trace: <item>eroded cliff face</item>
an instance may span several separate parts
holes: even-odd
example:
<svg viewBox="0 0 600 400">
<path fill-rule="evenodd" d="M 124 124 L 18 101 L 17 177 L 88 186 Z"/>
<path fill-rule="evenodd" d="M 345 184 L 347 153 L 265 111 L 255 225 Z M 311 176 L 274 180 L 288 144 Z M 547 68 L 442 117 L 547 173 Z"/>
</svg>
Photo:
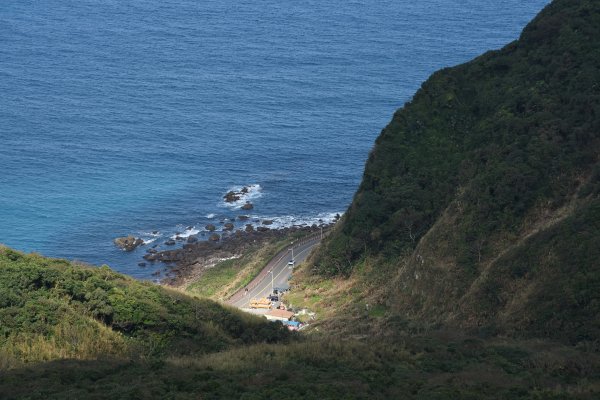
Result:
<svg viewBox="0 0 600 400">
<path fill-rule="evenodd" d="M 599 337 L 600 328 L 600 157 L 600 3 L 591 1 L 557 0 L 543 10 L 524 30 L 519 40 L 500 50 L 487 53 L 466 64 L 436 72 L 383 130 L 366 164 L 363 180 L 342 223 L 325 243 L 315 260 L 315 271 L 322 276 L 350 276 L 364 260 L 397 265 L 382 272 L 390 275 L 380 296 L 389 314 L 414 319 L 431 326 L 460 326 L 475 330 L 531 336 L 547 336 L 575 342 Z"/>
</svg>

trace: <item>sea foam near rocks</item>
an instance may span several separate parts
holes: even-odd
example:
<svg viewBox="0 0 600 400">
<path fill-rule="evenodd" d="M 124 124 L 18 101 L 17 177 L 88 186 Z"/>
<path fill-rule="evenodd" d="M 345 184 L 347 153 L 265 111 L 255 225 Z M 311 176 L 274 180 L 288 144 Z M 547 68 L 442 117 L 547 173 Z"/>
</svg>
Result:
<svg viewBox="0 0 600 400">
<path fill-rule="evenodd" d="M 222 200 L 219 206 L 228 208 L 233 210 L 240 209 L 247 203 L 257 199 L 263 196 L 263 192 L 262 188 L 260 184 L 252 184 L 250 185 L 230 187 L 227 192 L 234 192 L 239 199 L 235 201 L 229 202 Z"/>
<path fill-rule="evenodd" d="M 140 232 L 140 237 L 143 241 L 145 246 L 152 243 L 162 236 L 161 232 L 156 231 L 158 232 Z"/>
<path fill-rule="evenodd" d="M 196 227 L 189 227 L 191 228 L 187 228 L 181 232 L 182 233 L 172 235 L 170 238 L 174 240 L 178 237 L 181 238 L 187 238 L 190 236 L 198 234 L 200 231 L 201 230 L 194 228 Z"/>
<path fill-rule="evenodd" d="M 325 213 L 319 213 L 315 215 L 306 215 L 302 216 L 296 215 L 271 216 L 257 215 L 249 215 L 249 220 L 254 221 L 258 220 L 259 222 L 250 223 L 256 227 L 263 225 L 262 221 L 270 221 L 271 223 L 265 226 L 271 229 L 280 229 L 293 227 L 295 226 L 300 227 L 316 225 L 327 225 L 336 221 L 336 215 L 342 216 L 344 212 L 327 212 Z"/>
</svg>

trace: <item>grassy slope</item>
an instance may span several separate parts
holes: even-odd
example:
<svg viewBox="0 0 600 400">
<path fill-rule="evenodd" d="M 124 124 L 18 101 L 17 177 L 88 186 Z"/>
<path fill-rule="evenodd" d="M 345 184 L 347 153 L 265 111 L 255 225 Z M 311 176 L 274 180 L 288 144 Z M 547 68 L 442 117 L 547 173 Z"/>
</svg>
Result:
<svg viewBox="0 0 600 400">
<path fill-rule="evenodd" d="M 147 283 L 139 282 L 114 272 L 106 267 L 92 268 L 73 265 L 63 260 L 49 259 L 34 255 L 27 255 L 5 248 L 0 248 L 0 366 L 5 368 L 33 362 L 67 358 L 94 359 L 99 357 L 146 358 L 165 354 L 199 354 L 227 349 L 233 346 L 257 342 L 284 340 L 288 335 L 278 326 L 219 305 L 208 300 L 199 300 Z"/>
<path fill-rule="evenodd" d="M 76 398 L 97 399 L 112 398 L 135 399 L 143 398 L 184 399 L 380 399 L 400 398 L 411 399 L 594 399 L 593 391 L 600 388 L 598 373 L 600 362 L 597 356 L 576 349 L 536 342 L 485 341 L 458 337 L 413 337 L 404 339 L 367 341 L 312 340 L 288 345 L 256 345 L 203 356 L 170 358 L 149 363 L 126 363 L 115 361 L 65 361 L 48 363 L 5 373 L 0 381 L 0 394 L 3 399 L 49 399 Z"/>
<path fill-rule="evenodd" d="M 115 273 L 106 267 L 91 268 L 0 248 L 0 395 L 1 399 L 126 398 L 219 399 L 226 398 L 261 399 L 281 397 L 303 399 L 375 399 L 379 398 L 448 399 L 459 397 L 484 398 L 572 398 L 591 399 L 593 391 L 600 387 L 600 359 L 587 348 L 576 349 L 542 343 L 497 340 L 488 342 L 461 336 L 391 336 L 364 341 L 314 336 L 301 340 L 291 338 L 276 325 L 226 309 L 208 300 L 199 300 Z"/>
<path fill-rule="evenodd" d="M 450 324 L 484 332 L 549 337 L 570 342 L 593 341 L 600 337 L 600 264 L 598 260 L 600 181 L 600 4 L 596 1 L 555 0 L 526 27 L 519 40 L 498 51 L 489 52 L 468 63 L 436 72 L 383 130 L 368 160 L 361 185 L 343 221 L 313 261 L 320 277 L 342 276 L 357 281 L 358 293 L 346 290 L 355 308 L 366 302 L 376 302 L 390 317 L 418 321 L 427 328 Z M 369 285 L 371 279 L 382 284 Z"/>
</svg>

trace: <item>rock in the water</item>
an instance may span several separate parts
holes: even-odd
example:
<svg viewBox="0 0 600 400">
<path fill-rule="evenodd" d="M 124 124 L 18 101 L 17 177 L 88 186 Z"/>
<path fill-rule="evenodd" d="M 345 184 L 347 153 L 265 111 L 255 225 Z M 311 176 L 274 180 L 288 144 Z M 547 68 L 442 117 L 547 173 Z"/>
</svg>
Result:
<svg viewBox="0 0 600 400">
<path fill-rule="evenodd" d="M 125 237 L 121 237 L 114 239 L 114 244 L 118 247 L 126 251 L 131 251 L 133 250 L 144 243 L 142 239 L 138 238 L 136 238 L 130 235 L 130 236 Z"/>
<path fill-rule="evenodd" d="M 224 229 L 228 231 L 230 231 L 234 229 L 234 224 L 229 222 L 230 223 L 225 223 L 224 225 Z"/>
<path fill-rule="evenodd" d="M 159 231 L 156 230 L 151 232 L 153 233 L 151 234 L 155 235 L 159 234 Z"/>
<path fill-rule="evenodd" d="M 166 241 L 165 240 L 165 245 L 171 246 L 176 244 L 175 240 L 171 239 L 170 239 Z"/>
<path fill-rule="evenodd" d="M 214 233 L 210 235 L 209 239 L 210 241 L 214 241 L 215 242 L 220 240 L 220 235 L 219 235 L 215 233 Z"/>
<path fill-rule="evenodd" d="M 188 231 L 193 229 L 195 227 L 191 226 L 187 226 L 186 229 L 187 231 L 188 229 Z"/>
<path fill-rule="evenodd" d="M 252 210 L 254 207 L 252 203 L 248 202 L 244 204 L 241 208 L 243 210 Z"/>
<path fill-rule="evenodd" d="M 198 240 L 197 236 L 193 235 L 192 235 L 187 238 L 187 243 L 194 243 L 198 241 Z"/>
<path fill-rule="evenodd" d="M 264 225 L 272 225 L 273 223 L 273 221 L 271 220 L 263 220 L 262 223 Z"/>
<path fill-rule="evenodd" d="M 137 264 L 139 265 L 138 266 L 142 267 L 146 267 L 147 264 L 145 262 L 141 262 Z"/>
<path fill-rule="evenodd" d="M 146 251 L 146 252 L 150 254 L 154 254 L 158 252 L 157 251 L 155 248 L 151 248 Z"/>
<path fill-rule="evenodd" d="M 143 258 L 146 260 L 152 262 L 156 261 L 158 258 L 158 254 L 156 253 L 148 253 L 143 256 Z"/>
<path fill-rule="evenodd" d="M 225 202 L 232 203 L 230 202 L 234 202 L 240 200 L 240 195 L 233 191 L 229 191 L 224 197 Z"/>
<path fill-rule="evenodd" d="M 248 187 L 243 187 L 240 192 L 240 193 L 245 194 L 247 194 L 249 191 Z"/>
<path fill-rule="evenodd" d="M 265 232 L 270 230 L 269 228 L 261 226 L 260 226 L 255 229 L 259 232 Z"/>
<path fill-rule="evenodd" d="M 247 224 L 245 228 L 245 231 L 248 232 L 253 232 L 254 230 L 254 228 L 252 224 Z"/>
<path fill-rule="evenodd" d="M 216 226 L 212 224 L 207 224 L 205 227 L 205 228 L 207 231 L 211 231 L 211 232 L 216 230 Z"/>
<path fill-rule="evenodd" d="M 248 220 L 249 218 L 250 217 L 245 215 L 242 215 L 238 216 L 238 219 L 242 221 Z"/>
</svg>

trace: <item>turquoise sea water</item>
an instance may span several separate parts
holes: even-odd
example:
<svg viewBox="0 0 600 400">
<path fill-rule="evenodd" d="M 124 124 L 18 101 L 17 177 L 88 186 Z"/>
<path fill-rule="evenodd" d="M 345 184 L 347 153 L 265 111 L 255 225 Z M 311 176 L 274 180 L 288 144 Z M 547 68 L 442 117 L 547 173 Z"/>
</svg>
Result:
<svg viewBox="0 0 600 400">
<path fill-rule="evenodd" d="M 521 29 L 548 2 L 544 0 L 522 1 L 441 0 L 423 1 L 283 1 L 93 0 L 2 0 L 0 10 L 0 242 L 22 250 L 106 265 L 140 278 L 148 278 L 158 267 L 137 267 L 145 248 L 127 254 L 113 247 L 112 238 L 131 233 L 158 245 L 178 231 L 187 234 L 243 212 L 221 201 L 228 189 L 253 184 L 254 219 L 274 218 L 277 225 L 312 223 L 346 209 L 359 182 L 367 154 L 380 130 L 434 70 L 464 62 L 489 49 L 496 49 L 517 38 Z"/>
</svg>

